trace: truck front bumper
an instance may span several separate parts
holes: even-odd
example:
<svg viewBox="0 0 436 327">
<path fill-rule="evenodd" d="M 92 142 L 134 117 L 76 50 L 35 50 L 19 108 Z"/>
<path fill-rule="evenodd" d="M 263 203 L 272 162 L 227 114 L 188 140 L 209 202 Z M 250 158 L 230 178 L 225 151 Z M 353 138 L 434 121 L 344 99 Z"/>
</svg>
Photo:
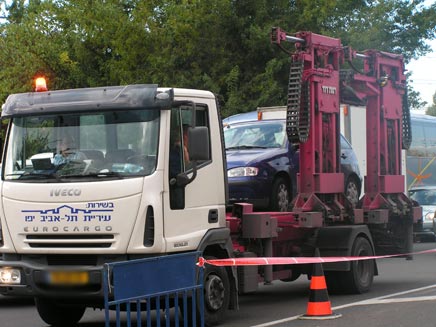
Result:
<svg viewBox="0 0 436 327">
<path fill-rule="evenodd" d="M 102 285 L 104 263 L 108 262 L 127 261 L 127 255 L 101 256 L 77 256 L 21 255 L 3 254 L 3 260 L 0 260 L 0 272 L 5 268 L 12 269 L 19 272 L 20 278 L 19 282 L 7 283 L 1 281 L 5 279 L 0 274 L 0 294 L 8 296 L 18 296 L 62 298 L 74 299 L 79 300 L 84 299 L 87 303 L 94 302 L 101 302 L 103 298 L 104 292 Z M 54 276 L 64 276 L 60 279 L 54 279 Z"/>
<path fill-rule="evenodd" d="M 20 296 L 43 297 L 64 297 L 75 298 L 73 297 L 99 298 L 103 298 L 102 281 L 102 266 L 90 267 L 47 267 L 19 261 L 0 261 L 0 268 L 7 268 L 19 271 L 20 279 L 19 283 L 2 283 L 0 280 L 0 294 L 5 295 Z M 55 273 L 71 273 L 86 275 L 86 282 L 74 283 L 74 281 L 66 284 L 52 283 L 51 275 Z"/>
</svg>

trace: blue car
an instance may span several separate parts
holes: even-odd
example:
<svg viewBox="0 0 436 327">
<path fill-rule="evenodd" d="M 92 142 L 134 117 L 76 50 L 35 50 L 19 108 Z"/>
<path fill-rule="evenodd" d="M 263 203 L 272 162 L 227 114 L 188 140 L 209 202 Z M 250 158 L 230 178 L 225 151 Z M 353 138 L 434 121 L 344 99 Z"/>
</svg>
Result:
<svg viewBox="0 0 436 327">
<path fill-rule="evenodd" d="M 226 150 L 229 191 L 229 203 L 244 202 L 252 203 L 256 208 L 274 211 L 288 211 L 290 202 L 296 194 L 296 177 L 299 170 L 299 154 L 295 145 L 289 143 L 286 136 L 285 119 L 279 119 L 257 120 L 257 112 L 249 112 L 249 113 L 234 115 L 223 120 L 224 134 Z M 353 205 L 357 205 L 360 197 L 362 181 L 359 170 L 357 158 L 351 146 L 341 134 L 341 168 L 345 178 L 345 194 Z"/>
</svg>

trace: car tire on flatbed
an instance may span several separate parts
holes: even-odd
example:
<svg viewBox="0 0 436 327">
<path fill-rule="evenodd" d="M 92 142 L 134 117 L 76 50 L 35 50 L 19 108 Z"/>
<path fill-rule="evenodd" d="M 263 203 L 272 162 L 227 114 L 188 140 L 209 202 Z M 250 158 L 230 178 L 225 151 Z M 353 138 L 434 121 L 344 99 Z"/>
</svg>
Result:
<svg viewBox="0 0 436 327">
<path fill-rule="evenodd" d="M 288 211 L 291 198 L 291 189 L 289 183 L 282 177 L 278 177 L 274 182 L 272 188 L 271 198 L 270 203 L 270 211 L 277 211 L 281 212 Z"/>
<path fill-rule="evenodd" d="M 356 178 L 352 176 L 350 177 L 349 177 L 346 183 L 344 193 L 345 191 L 345 195 L 352 205 L 354 207 L 356 207 L 359 201 L 360 195 L 359 185 Z"/>
</svg>

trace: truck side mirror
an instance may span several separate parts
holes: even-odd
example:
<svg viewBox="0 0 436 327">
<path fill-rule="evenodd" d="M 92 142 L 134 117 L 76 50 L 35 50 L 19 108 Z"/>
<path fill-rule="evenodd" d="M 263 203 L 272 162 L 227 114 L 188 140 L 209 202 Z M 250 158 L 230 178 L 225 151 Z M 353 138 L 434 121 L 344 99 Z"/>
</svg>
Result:
<svg viewBox="0 0 436 327">
<path fill-rule="evenodd" d="M 209 135 L 208 128 L 204 126 L 199 126 L 195 127 L 189 128 L 188 133 L 188 146 L 189 156 L 191 161 L 201 161 L 210 160 L 209 139 Z"/>
</svg>

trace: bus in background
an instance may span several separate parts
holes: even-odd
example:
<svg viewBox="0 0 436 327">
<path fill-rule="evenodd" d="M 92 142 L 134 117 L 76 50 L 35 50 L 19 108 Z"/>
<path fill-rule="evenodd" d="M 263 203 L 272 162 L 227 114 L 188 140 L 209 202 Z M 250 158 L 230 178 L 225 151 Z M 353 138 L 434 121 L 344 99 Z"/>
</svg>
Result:
<svg viewBox="0 0 436 327">
<path fill-rule="evenodd" d="M 402 171 L 406 179 L 406 193 L 411 189 L 415 187 L 430 186 L 436 186 L 436 117 L 418 113 L 411 111 L 410 115 L 411 119 L 412 141 L 410 148 L 403 151 Z M 341 105 L 341 132 L 352 145 L 358 159 L 360 168 L 362 175 L 366 176 L 366 110 L 365 106 Z"/>
<path fill-rule="evenodd" d="M 407 190 L 410 198 L 416 201 L 422 206 L 423 212 L 422 219 L 414 227 L 414 241 L 420 241 L 427 240 L 432 241 L 436 241 L 436 222 L 435 218 L 436 194 L 436 117 L 417 113 L 411 113 L 412 142 L 407 154 L 407 163 L 406 176 Z"/>
<path fill-rule="evenodd" d="M 406 173 L 407 191 L 415 187 L 430 186 L 436 186 L 436 117 L 412 112 L 411 113 L 412 142 L 407 154 Z"/>
</svg>

